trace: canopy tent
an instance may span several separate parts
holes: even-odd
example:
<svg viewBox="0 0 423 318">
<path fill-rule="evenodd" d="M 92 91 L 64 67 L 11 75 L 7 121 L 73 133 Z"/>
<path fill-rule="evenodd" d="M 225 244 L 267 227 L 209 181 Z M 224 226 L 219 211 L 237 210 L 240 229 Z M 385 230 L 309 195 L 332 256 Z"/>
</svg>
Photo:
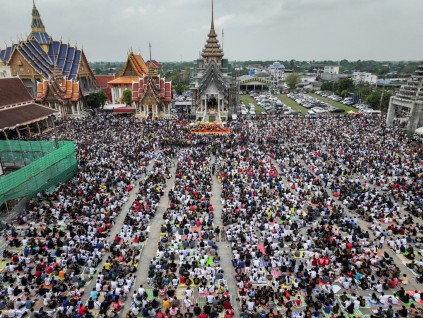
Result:
<svg viewBox="0 0 423 318">
<path fill-rule="evenodd" d="M 118 108 L 114 108 L 113 110 L 113 113 L 135 113 L 135 107 L 122 107 Z"/>
<path fill-rule="evenodd" d="M 416 129 L 414 133 L 419 135 L 423 135 L 423 127 L 419 127 L 421 128 Z"/>
</svg>

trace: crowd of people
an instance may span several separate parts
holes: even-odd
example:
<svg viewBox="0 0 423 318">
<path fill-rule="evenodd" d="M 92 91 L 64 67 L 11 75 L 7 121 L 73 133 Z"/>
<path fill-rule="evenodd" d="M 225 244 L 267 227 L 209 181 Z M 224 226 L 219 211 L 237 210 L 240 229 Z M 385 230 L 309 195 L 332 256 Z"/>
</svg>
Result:
<svg viewBox="0 0 423 318">
<path fill-rule="evenodd" d="M 58 185 L 53 191 L 40 193 L 28 202 L 26 210 L 9 227 L 2 250 L 1 294 L 0 301 L 1 316 L 20 317 L 29 314 L 39 318 L 54 315 L 60 317 L 116 317 L 123 312 L 122 307 L 129 302 L 128 317 L 231 317 L 235 315 L 246 317 L 355 317 L 369 315 L 373 317 L 421 317 L 421 289 L 408 287 L 423 282 L 423 260 L 420 234 L 423 202 L 423 141 L 421 137 L 407 135 L 397 129 L 385 127 L 380 116 L 325 116 L 316 119 L 295 117 L 240 120 L 229 124 L 228 135 L 194 135 L 189 127 L 172 120 L 146 120 L 108 114 L 98 114 L 94 117 L 66 122 L 58 127 L 58 138 L 75 141 L 79 165 L 77 175 L 65 184 Z M 159 242 L 148 242 L 151 225 L 162 199 L 170 201 L 161 221 Z M 138 268 L 146 242 L 157 245 L 157 253 L 151 256 L 148 268 Z M 229 252 L 221 249 L 230 249 L 232 269 L 223 267 L 221 257 Z M 139 189 L 128 210 L 122 210 L 135 186 Z M 236 293 L 228 283 L 228 276 L 236 277 Z M 147 282 L 136 281 L 141 270 L 147 273 Z M 172 183 L 167 199 L 162 195 L 169 179 Z M 114 223 L 120 216 L 124 219 L 118 230 Z M 216 226 L 218 216 L 223 226 Z"/>
</svg>

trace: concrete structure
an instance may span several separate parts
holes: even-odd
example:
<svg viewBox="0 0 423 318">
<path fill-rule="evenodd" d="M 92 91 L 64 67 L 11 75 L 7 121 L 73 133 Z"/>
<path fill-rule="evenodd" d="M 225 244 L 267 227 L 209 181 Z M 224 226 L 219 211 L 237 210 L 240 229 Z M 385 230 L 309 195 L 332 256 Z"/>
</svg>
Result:
<svg viewBox="0 0 423 318">
<path fill-rule="evenodd" d="M 423 61 L 417 68 L 413 76 L 408 81 L 406 85 L 401 86 L 400 90 L 396 95 L 391 97 L 386 123 L 389 126 L 396 124 L 412 132 L 423 125 Z"/>
<path fill-rule="evenodd" d="M 365 72 L 353 72 L 352 74 L 352 78 L 355 84 L 365 83 L 372 84 L 372 85 L 377 84 L 378 78 L 377 76 L 371 73 Z"/>
<path fill-rule="evenodd" d="M 335 75 L 338 75 L 339 73 L 340 67 L 338 66 L 324 66 L 323 73 Z"/>
<path fill-rule="evenodd" d="M 220 46 L 214 26 L 213 1 L 212 2 L 212 15 L 211 26 L 207 42 L 203 50 L 200 58 L 194 62 L 194 68 L 191 79 L 191 86 L 193 101 L 192 111 L 198 121 L 199 118 L 203 122 L 226 121 L 237 112 L 237 108 L 239 95 L 239 89 L 237 81 L 231 77 L 232 68 L 227 59 L 223 59 L 224 53 Z"/>
</svg>

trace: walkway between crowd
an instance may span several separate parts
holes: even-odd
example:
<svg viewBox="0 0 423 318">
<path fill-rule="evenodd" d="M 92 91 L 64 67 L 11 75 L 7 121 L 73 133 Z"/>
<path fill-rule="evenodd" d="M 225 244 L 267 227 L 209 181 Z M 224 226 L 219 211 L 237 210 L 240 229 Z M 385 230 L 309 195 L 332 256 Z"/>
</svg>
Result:
<svg viewBox="0 0 423 318">
<path fill-rule="evenodd" d="M 121 317 L 125 317 L 130 309 L 132 300 L 132 295 L 137 292 L 139 286 L 143 285 L 145 289 L 148 285 L 147 279 L 148 273 L 148 269 L 152 259 L 156 256 L 157 249 L 157 245 L 160 240 L 161 231 L 160 230 L 163 218 L 163 215 L 169 205 L 169 191 L 173 186 L 175 182 L 175 174 L 177 161 L 175 158 L 174 162 L 175 164 L 170 171 L 172 177 L 167 180 L 164 194 L 161 199 L 155 216 L 150 223 L 151 225 L 149 233 L 148 244 L 144 245 L 139 263 L 135 275 L 136 279 L 135 283 L 126 301 Z"/>
<path fill-rule="evenodd" d="M 123 213 L 120 213 L 118 217 L 116 218 L 108 237 L 107 240 L 110 243 L 112 243 L 115 237 L 121 230 L 126 217 L 133 203 L 137 196 L 140 189 L 139 178 L 135 183 L 127 202 L 122 206 Z M 86 286 L 84 294 L 81 298 L 82 302 L 84 305 L 89 298 L 92 290 L 95 289 L 97 278 L 100 272 L 111 253 L 107 252 L 103 257 L 101 263 L 97 267 L 97 271 L 95 277 L 90 281 L 89 285 Z M 149 164 L 146 169 L 147 172 L 152 170 L 154 163 L 154 158 L 152 158 Z M 154 154 L 157 155 L 157 150 Z"/>
<path fill-rule="evenodd" d="M 233 272 L 233 267 L 231 261 L 233 257 L 229 242 L 226 242 L 225 233 L 221 233 L 221 239 L 215 244 L 218 246 L 219 254 L 221 258 L 221 266 L 224 271 L 224 276 L 227 281 L 227 286 L 229 291 L 232 296 L 231 301 L 234 309 L 236 308 L 234 317 L 239 317 L 239 311 L 240 305 L 237 299 L 238 289 Z M 221 202 L 221 197 L 222 189 L 221 185 L 218 181 L 216 175 L 213 175 L 212 191 L 211 202 L 214 208 L 214 221 L 216 226 L 223 230 L 222 215 L 222 210 L 223 206 Z M 215 158 L 212 159 L 214 162 Z"/>
</svg>

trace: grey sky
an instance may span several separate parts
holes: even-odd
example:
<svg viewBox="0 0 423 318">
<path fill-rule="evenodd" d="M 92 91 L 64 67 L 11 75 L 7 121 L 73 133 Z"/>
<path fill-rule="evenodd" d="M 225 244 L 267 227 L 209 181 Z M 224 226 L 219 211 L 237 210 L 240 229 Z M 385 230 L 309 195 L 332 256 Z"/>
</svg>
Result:
<svg viewBox="0 0 423 318">
<path fill-rule="evenodd" d="M 222 27 L 225 33 L 224 44 L 225 57 L 231 60 L 318 60 L 333 59 L 418 60 L 423 59 L 423 44 L 421 40 L 423 0 L 215 0 L 215 25 L 221 42 Z M 142 53 L 148 60 L 148 42 L 152 43 L 154 59 L 165 61 L 194 60 L 204 46 L 210 26 L 211 0 L 35 0 L 48 33 L 57 39 L 83 46 L 89 61 L 114 61 L 125 60 L 127 51 L 131 48 Z M 32 0 L 0 0 L 0 47 L 30 33 Z"/>
</svg>

